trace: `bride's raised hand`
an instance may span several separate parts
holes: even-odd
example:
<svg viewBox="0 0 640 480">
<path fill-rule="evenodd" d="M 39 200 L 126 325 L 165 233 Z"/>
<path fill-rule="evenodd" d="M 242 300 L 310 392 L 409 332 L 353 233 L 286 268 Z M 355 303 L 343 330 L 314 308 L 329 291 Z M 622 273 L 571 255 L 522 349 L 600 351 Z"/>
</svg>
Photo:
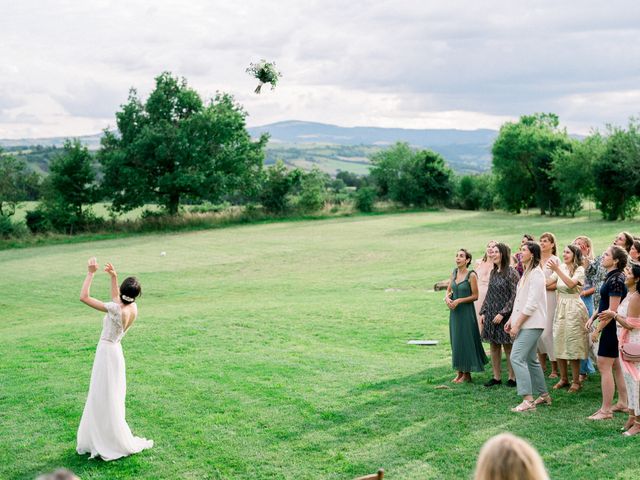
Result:
<svg viewBox="0 0 640 480">
<path fill-rule="evenodd" d="M 96 257 L 91 257 L 88 261 L 88 272 L 90 273 L 94 273 L 98 270 L 98 266 Z"/>
<path fill-rule="evenodd" d="M 112 277 L 116 277 L 117 275 L 116 271 L 114 267 L 111 263 L 107 263 L 105 266 L 104 271 L 110 275 Z"/>
</svg>

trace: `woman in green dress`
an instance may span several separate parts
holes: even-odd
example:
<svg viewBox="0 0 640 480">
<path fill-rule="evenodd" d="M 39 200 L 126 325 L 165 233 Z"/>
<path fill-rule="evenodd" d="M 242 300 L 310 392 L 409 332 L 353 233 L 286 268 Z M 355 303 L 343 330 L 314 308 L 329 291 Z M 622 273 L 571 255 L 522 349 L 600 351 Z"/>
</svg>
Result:
<svg viewBox="0 0 640 480">
<path fill-rule="evenodd" d="M 452 364 L 458 375 L 451 381 L 455 383 L 471 382 L 471 372 L 484 372 L 484 365 L 489 362 L 482 345 L 474 306 L 474 302 L 478 297 L 477 277 L 474 271 L 468 269 L 472 259 L 471 254 L 465 249 L 460 249 L 456 255 L 456 265 L 444 300 L 450 310 L 450 339 L 452 351 Z"/>
</svg>

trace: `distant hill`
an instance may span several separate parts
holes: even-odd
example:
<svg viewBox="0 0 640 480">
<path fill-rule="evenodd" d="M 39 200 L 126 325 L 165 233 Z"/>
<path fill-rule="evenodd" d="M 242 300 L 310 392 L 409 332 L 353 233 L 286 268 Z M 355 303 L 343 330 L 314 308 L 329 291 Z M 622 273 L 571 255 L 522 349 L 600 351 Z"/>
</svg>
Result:
<svg viewBox="0 0 640 480">
<path fill-rule="evenodd" d="M 368 127 L 342 127 L 328 124 L 299 121 L 284 121 L 263 126 L 248 128 L 249 132 L 254 136 L 264 133 L 270 133 L 272 142 L 293 143 L 323 143 L 345 145 L 376 145 L 381 146 L 390 145 L 398 141 L 402 141 L 418 147 L 436 147 L 434 146 L 492 144 L 497 135 L 498 131 L 485 129 L 474 130 L 436 129 L 411 129 Z"/>
<path fill-rule="evenodd" d="M 490 170 L 491 160 L 491 146 L 498 132 L 494 130 L 410 129 L 367 127 L 343 127 L 321 123 L 298 121 L 285 121 L 247 129 L 254 138 L 263 133 L 270 133 L 270 140 L 266 153 L 266 163 L 270 164 L 279 159 L 290 165 L 308 169 L 315 166 L 331 174 L 341 170 L 364 174 L 368 172 L 370 156 L 398 141 L 406 142 L 416 148 L 429 148 L 441 154 L 453 169 L 459 173 L 478 173 Z M 33 146 L 38 145 L 45 147 L 62 147 L 66 137 L 10 140 L 0 140 L 0 146 L 12 150 L 16 153 L 22 150 L 27 161 Z M 103 134 L 76 137 L 91 150 L 98 149 Z M 40 155 L 38 159 L 38 170 L 46 172 L 47 168 Z"/>
<path fill-rule="evenodd" d="M 4 148 L 15 147 L 30 147 L 38 145 L 45 147 L 55 147 L 60 148 L 68 138 L 77 138 L 85 145 L 92 150 L 98 149 L 100 145 L 100 141 L 103 135 L 102 133 L 75 137 L 61 137 L 39 138 L 11 139 L 0 139 L 0 147 Z"/>
<path fill-rule="evenodd" d="M 443 155 L 452 169 L 459 173 L 481 173 L 489 170 L 491 165 L 491 147 L 498 133 L 496 130 L 410 129 L 367 127 L 343 127 L 327 124 L 298 121 L 286 121 L 248 129 L 251 135 L 256 137 L 263 133 L 270 133 L 270 141 L 267 151 L 267 163 L 271 163 L 279 158 L 289 164 L 309 168 L 315 164 L 322 170 L 333 173 L 339 169 L 363 174 L 368 171 L 368 158 L 374 153 L 399 141 L 406 142 L 417 148 L 429 148 Z"/>
</svg>

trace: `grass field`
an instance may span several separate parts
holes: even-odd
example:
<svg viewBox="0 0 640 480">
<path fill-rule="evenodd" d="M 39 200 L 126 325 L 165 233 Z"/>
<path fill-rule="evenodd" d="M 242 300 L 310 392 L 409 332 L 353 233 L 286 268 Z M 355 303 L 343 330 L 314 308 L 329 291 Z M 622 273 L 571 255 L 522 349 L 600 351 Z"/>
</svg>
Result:
<svg viewBox="0 0 640 480">
<path fill-rule="evenodd" d="M 462 245 L 479 254 L 487 240 L 496 238 L 517 245 L 523 232 L 553 231 L 562 245 L 580 233 L 590 235 L 601 251 L 621 229 L 639 232 L 638 224 L 493 213 L 446 211 L 242 226 L 201 232 L 138 237 L 90 243 L 0 251 L 0 479 L 33 479 L 39 473 L 65 465 L 84 479 L 348 479 L 385 467 L 389 479 L 470 478 L 481 443 L 498 432 L 511 431 L 528 439 L 540 451 L 553 478 L 638 478 L 640 474 L 640 439 L 621 437 L 622 415 L 609 422 L 590 422 L 585 418 L 599 407 L 599 378 L 591 378 L 578 396 L 554 393 L 554 406 L 520 416 L 508 410 L 520 401 L 512 388 L 484 389 L 490 370 L 475 377 L 475 385 L 451 385 L 448 315 L 439 292 L 431 292 L 434 283 L 450 274 L 456 249 Z M 75 435 L 87 392 L 93 358 L 101 326 L 101 315 L 77 301 L 87 259 L 90 255 L 115 263 L 121 277 L 136 273 L 144 284 L 139 319 L 123 341 L 128 371 L 127 419 L 135 434 L 154 439 L 154 449 L 114 462 L 90 461 L 75 454 Z M 91 293 L 98 298 L 108 298 L 108 278 L 103 274 L 97 276 Z M 409 347 L 408 339 L 439 339 L 438 347 Z"/>
</svg>

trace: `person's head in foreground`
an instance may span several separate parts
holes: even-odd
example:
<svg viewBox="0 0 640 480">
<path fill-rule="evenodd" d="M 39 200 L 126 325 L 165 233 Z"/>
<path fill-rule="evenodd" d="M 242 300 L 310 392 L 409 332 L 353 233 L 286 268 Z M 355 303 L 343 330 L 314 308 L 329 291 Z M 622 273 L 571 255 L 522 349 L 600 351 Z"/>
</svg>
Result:
<svg viewBox="0 0 640 480">
<path fill-rule="evenodd" d="M 42 475 L 37 478 L 37 480 L 80 480 L 74 473 L 66 469 L 59 469 L 49 474 Z"/>
<path fill-rule="evenodd" d="M 502 433 L 491 438 L 483 445 L 478 458 L 474 479 L 479 480 L 548 480 L 549 476 L 546 471 L 542 459 L 536 450 L 526 441 L 509 433 Z"/>
</svg>

